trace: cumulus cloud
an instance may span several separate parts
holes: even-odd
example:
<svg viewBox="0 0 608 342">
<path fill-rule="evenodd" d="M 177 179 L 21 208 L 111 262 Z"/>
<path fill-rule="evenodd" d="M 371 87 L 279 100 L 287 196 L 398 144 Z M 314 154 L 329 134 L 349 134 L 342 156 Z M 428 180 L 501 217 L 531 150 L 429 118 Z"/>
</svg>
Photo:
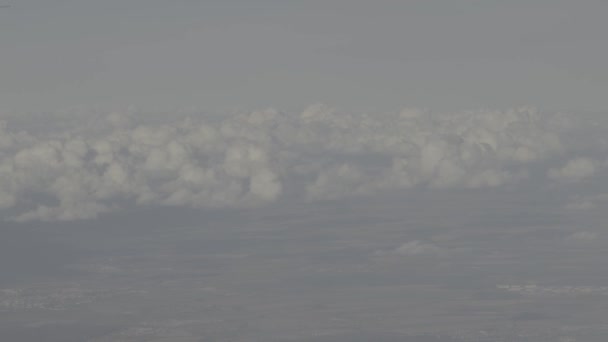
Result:
<svg viewBox="0 0 608 342">
<path fill-rule="evenodd" d="M 438 254 L 441 250 L 436 245 L 429 243 L 425 243 L 418 240 L 415 240 L 405 243 L 391 252 L 394 254 L 411 256 L 416 255 L 434 255 Z"/>
<path fill-rule="evenodd" d="M 581 232 L 577 232 L 570 235 L 566 237 L 566 240 L 572 242 L 591 242 L 597 239 L 598 238 L 598 234 L 592 232 L 582 231 Z"/>
<path fill-rule="evenodd" d="M 608 194 L 605 193 L 601 194 L 590 195 L 580 196 L 576 196 L 569 201 L 565 206 L 566 209 L 571 210 L 589 210 L 594 209 L 598 207 L 598 205 L 603 205 L 605 206 L 608 201 Z"/>
<path fill-rule="evenodd" d="M 595 209 L 597 206 L 595 202 L 593 200 L 589 199 L 577 199 L 575 200 L 570 202 L 565 205 L 565 209 L 569 210 L 573 210 L 577 211 L 582 210 L 588 210 Z"/>
<path fill-rule="evenodd" d="M 418 240 L 413 240 L 405 243 L 395 248 L 386 250 L 381 250 L 374 252 L 375 256 L 382 257 L 398 257 L 407 256 L 411 257 L 416 256 L 439 256 L 444 255 L 447 251 L 441 248 L 435 244 L 429 242 L 425 242 Z"/>
<path fill-rule="evenodd" d="M 557 181 L 570 182 L 578 182 L 584 180 L 593 176 L 596 172 L 596 166 L 597 162 L 589 158 L 574 158 L 576 159 L 569 160 L 563 167 L 559 168 L 553 168 L 548 171 L 548 176 L 552 179 Z"/>
<path fill-rule="evenodd" d="M 376 193 L 425 186 L 438 189 L 497 187 L 527 179 L 530 165 L 564 155 L 565 129 L 556 116 L 525 108 L 502 111 L 472 111 L 441 114 L 411 108 L 397 113 L 359 114 L 343 113 L 320 104 L 298 113 L 285 113 L 274 110 L 259 111 L 215 118 L 198 116 L 175 119 L 147 120 L 132 113 L 112 113 L 101 119 L 71 119 L 65 125 L 56 123 L 46 130 L 35 129 L 13 130 L 4 122 L 0 124 L 0 211 L 2 218 L 21 221 L 86 219 L 130 205 L 143 206 L 183 206 L 199 208 L 247 207 L 264 205 L 285 198 L 313 201 Z M 567 162 L 565 166 L 547 171 L 549 178 L 572 181 L 585 179 L 595 174 L 596 162 L 585 158 L 576 158 Z"/>
</svg>

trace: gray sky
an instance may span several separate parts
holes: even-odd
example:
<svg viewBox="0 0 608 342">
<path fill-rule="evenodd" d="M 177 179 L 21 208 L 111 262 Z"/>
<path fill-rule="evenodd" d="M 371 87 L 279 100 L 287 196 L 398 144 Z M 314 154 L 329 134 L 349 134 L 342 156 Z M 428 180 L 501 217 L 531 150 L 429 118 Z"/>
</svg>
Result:
<svg viewBox="0 0 608 342">
<path fill-rule="evenodd" d="M 4 111 L 52 111 L 75 107 L 124 108 L 131 106 L 151 111 L 190 107 L 212 110 L 219 109 L 276 107 L 287 110 L 298 109 L 319 102 L 343 108 L 392 110 L 407 106 L 444 109 L 503 108 L 525 104 L 547 109 L 603 111 L 607 109 L 608 76 L 604 63 L 608 58 L 606 1 L 531 1 L 361 1 L 357 0 L 295 1 L 246 1 L 74 0 L 21 0 L 0 11 L 1 80 L 0 85 L 0 109 Z"/>
</svg>

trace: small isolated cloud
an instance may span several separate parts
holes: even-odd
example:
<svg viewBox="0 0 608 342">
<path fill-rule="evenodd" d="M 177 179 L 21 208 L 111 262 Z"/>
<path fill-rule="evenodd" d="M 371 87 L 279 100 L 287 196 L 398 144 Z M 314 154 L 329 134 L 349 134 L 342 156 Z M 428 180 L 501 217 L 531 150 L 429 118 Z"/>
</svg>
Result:
<svg viewBox="0 0 608 342">
<path fill-rule="evenodd" d="M 598 238 L 598 234 L 593 232 L 581 231 L 582 232 L 577 232 L 566 237 L 566 241 L 575 242 L 591 242 L 597 239 Z"/>
<path fill-rule="evenodd" d="M 578 182 L 584 180 L 593 176 L 596 172 L 596 162 L 588 158 L 578 158 L 568 161 L 562 168 L 553 168 L 548 171 L 548 177 L 552 179 L 557 181 L 568 182 Z"/>
<path fill-rule="evenodd" d="M 430 243 L 424 243 L 418 240 L 414 240 L 406 243 L 400 246 L 393 251 L 395 254 L 404 255 L 423 255 L 436 254 L 440 252 L 440 248 L 435 245 Z"/>
<path fill-rule="evenodd" d="M 405 243 L 398 247 L 392 250 L 384 251 L 378 251 L 375 255 L 382 256 L 396 255 L 405 256 L 413 256 L 424 255 L 428 256 L 441 254 L 442 250 L 434 244 L 430 243 L 426 243 L 419 240 L 414 240 Z"/>
<path fill-rule="evenodd" d="M 601 204 L 605 205 L 608 201 L 608 194 L 596 194 L 598 195 L 577 196 L 571 199 L 565 206 L 566 209 L 571 210 L 579 211 L 595 209 Z"/>
<path fill-rule="evenodd" d="M 595 209 L 597 206 L 595 202 L 589 199 L 578 199 L 568 203 L 565 205 L 565 209 L 578 211 Z"/>
</svg>

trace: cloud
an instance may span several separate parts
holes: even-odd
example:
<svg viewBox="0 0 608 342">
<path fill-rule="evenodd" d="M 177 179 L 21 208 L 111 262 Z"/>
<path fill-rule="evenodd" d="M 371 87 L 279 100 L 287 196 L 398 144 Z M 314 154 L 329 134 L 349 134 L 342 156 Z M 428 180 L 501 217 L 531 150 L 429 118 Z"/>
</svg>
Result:
<svg viewBox="0 0 608 342">
<path fill-rule="evenodd" d="M 574 158 L 576 159 L 569 160 L 563 167 L 559 168 L 553 168 L 548 171 L 548 177 L 552 179 L 557 181 L 568 182 L 578 182 L 584 180 L 593 176 L 596 172 L 597 162 L 588 158 Z"/>
<path fill-rule="evenodd" d="M 375 255 L 380 257 L 401 256 L 437 256 L 442 255 L 447 251 L 443 249 L 432 243 L 420 241 L 421 240 L 413 240 L 405 243 L 395 248 L 387 250 L 380 250 L 375 252 Z"/>
<path fill-rule="evenodd" d="M 595 209 L 597 205 L 596 204 L 593 200 L 587 199 L 577 199 L 575 200 L 570 202 L 565 205 L 565 209 L 572 210 L 588 210 Z"/>
<path fill-rule="evenodd" d="M 574 233 L 566 237 L 566 241 L 577 242 L 591 242 L 597 239 L 598 238 L 598 234 L 592 232 L 583 231 L 575 233 Z"/>
<path fill-rule="evenodd" d="M 608 201 L 608 193 L 600 193 L 600 194 L 580 196 L 576 196 L 568 202 L 565 206 L 566 209 L 571 210 L 589 210 L 594 209 L 598 207 L 598 205 L 603 205 L 605 206 Z"/>
<path fill-rule="evenodd" d="M 128 206 L 181 206 L 197 208 L 254 207 L 286 199 L 313 201 L 424 187 L 440 189 L 497 187 L 522 181 L 528 178 L 530 168 L 552 158 L 571 157 L 564 166 L 547 171 L 548 177 L 558 180 L 577 181 L 593 176 L 598 164 L 587 158 L 573 158 L 566 148 L 568 121 L 564 117 L 524 108 L 502 111 L 470 111 L 451 113 L 437 113 L 409 108 L 398 113 L 356 114 L 345 113 L 317 104 L 299 113 L 285 113 L 274 110 L 257 111 L 220 117 L 205 116 L 150 118 L 132 113 L 112 113 L 102 118 L 82 115 L 54 120 L 44 129 L 31 123 L 18 130 L 10 130 L 11 125 L 0 123 L 0 214 L 2 218 L 21 221 L 87 219 Z"/>
<path fill-rule="evenodd" d="M 429 243 L 424 243 L 418 240 L 413 240 L 402 245 L 391 252 L 394 254 L 411 256 L 416 255 L 433 255 L 438 254 L 441 250 L 436 245 Z"/>
</svg>

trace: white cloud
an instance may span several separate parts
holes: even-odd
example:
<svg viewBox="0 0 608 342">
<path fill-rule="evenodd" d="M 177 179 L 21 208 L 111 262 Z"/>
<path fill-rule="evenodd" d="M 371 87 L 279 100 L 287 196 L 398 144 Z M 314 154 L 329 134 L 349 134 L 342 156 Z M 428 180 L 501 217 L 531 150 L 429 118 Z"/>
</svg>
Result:
<svg viewBox="0 0 608 342">
<path fill-rule="evenodd" d="M 418 240 L 414 240 L 409 242 L 405 243 L 392 251 L 393 254 L 413 256 L 414 255 L 434 255 L 439 253 L 440 249 L 436 245 L 429 243 L 425 243 Z"/>
<path fill-rule="evenodd" d="M 566 238 L 567 241 L 578 242 L 591 242 L 597 239 L 598 238 L 598 234 L 593 232 L 581 231 L 568 236 Z"/>
<path fill-rule="evenodd" d="M 573 210 L 589 210 L 597 208 L 601 204 L 605 205 L 608 200 L 608 194 L 604 193 L 600 194 L 581 196 L 576 196 L 568 202 L 565 206 L 566 209 Z"/>
<path fill-rule="evenodd" d="M 587 199 L 578 199 L 568 203 L 565 205 L 565 209 L 572 210 L 586 210 L 595 209 L 597 205 L 594 201 Z"/>
<path fill-rule="evenodd" d="M 596 173 L 596 162 L 588 158 L 576 158 L 567 162 L 563 167 L 559 168 L 553 168 L 548 171 L 548 176 L 552 179 L 557 181 L 570 182 L 578 182 L 591 177 Z"/>
<path fill-rule="evenodd" d="M 132 113 L 112 113 L 103 119 L 74 119 L 65 124 L 56 123 L 44 132 L 12 132 L 6 124 L 0 125 L 0 207 L 3 219 L 30 220 L 67 220 L 93 218 L 99 214 L 115 210 L 116 204 L 203 207 L 229 207 L 258 206 L 276 201 L 285 196 L 312 201 L 426 186 L 440 189 L 495 187 L 517 182 L 527 177 L 529 167 L 550 158 L 562 158 L 566 151 L 562 142 L 568 129 L 555 123 L 568 121 L 527 108 L 504 111 L 475 111 L 440 114 L 410 108 L 399 113 L 357 114 L 343 113 L 318 104 L 299 113 L 282 113 L 275 110 L 260 111 L 218 118 L 200 117 L 157 120 L 153 123 Z M 585 158 L 574 158 L 561 167 L 547 172 L 550 178 L 572 181 L 588 178 L 595 173 L 595 162 Z"/>
<path fill-rule="evenodd" d="M 412 240 L 401 245 L 395 248 L 387 250 L 380 250 L 375 252 L 375 255 L 380 257 L 403 256 L 439 256 L 445 253 L 445 250 L 432 243 L 428 242 L 424 242 L 419 240 Z"/>
</svg>

